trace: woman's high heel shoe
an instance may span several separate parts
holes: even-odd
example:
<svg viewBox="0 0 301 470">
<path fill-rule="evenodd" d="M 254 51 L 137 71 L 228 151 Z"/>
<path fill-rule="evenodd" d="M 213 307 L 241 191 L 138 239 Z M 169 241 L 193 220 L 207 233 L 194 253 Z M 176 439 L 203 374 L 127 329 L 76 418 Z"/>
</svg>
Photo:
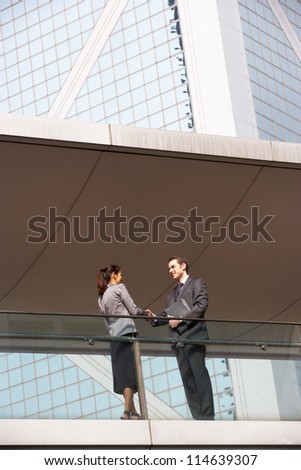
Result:
<svg viewBox="0 0 301 470">
<path fill-rule="evenodd" d="M 131 413 L 129 411 L 125 410 L 123 413 L 123 415 L 119 418 L 123 420 L 127 420 L 131 419 Z"/>
</svg>

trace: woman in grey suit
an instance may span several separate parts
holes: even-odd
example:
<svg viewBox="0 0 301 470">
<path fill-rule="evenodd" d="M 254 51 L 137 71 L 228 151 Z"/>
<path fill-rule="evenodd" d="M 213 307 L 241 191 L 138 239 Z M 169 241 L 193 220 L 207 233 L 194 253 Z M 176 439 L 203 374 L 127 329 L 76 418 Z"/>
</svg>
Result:
<svg viewBox="0 0 301 470">
<path fill-rule="evenodd" d="M 151 312 L 137 307 L 122 281 L 122 273 L 120 268 L 116 265 L 109 265 L 97 272 L 97 287 L 99 295 L 98 303 L 101 313 L 108 316 L 104 320 L 108 333 L 112 336 L 117 336 L 121 337 L 128 336 L 132 337 L 136 335 L 136 329 L 135 324 L 131 316 L 140 315 L 151 316 Z M 128 342 L 110 342 L 114 392 L 123 395 L 125 403 L 125 408 L 121 419 L 139 419 L 140 417 L 135 408 L 134 401 L 134 395 L 137 391 L 137 382 L 132 343 Z"/>
</svg>

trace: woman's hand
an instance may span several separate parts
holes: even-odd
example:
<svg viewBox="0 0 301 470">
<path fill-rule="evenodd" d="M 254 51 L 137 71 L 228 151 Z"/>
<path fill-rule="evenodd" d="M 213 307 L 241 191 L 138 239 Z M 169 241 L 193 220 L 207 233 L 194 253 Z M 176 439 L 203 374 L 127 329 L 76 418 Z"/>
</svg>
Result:
<svg viewBox="0 0 301 470">
<path fill-rule="evenodd" d="M 156 317 L 156 314 L 151 311 L 152 310 L 147 309 L 146 311 L 147 315 L 146 321 L 149 321 L 155 317 Z"/>
<path fill-rule="evenodd" d="M 156 314 L 151 311 L 152 310 L 147 309 L 146 311 L 148 316 L 151 317 L 156 317 Z"/>
</svg>

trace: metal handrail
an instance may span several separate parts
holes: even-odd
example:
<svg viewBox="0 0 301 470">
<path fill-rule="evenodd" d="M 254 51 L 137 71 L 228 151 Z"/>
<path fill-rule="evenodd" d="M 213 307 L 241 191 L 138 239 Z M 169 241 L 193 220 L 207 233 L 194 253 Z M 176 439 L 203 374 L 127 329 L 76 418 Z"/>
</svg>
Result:
<svg viewBox="0 0 301 470">
<path fill-rule="evenodd" d="M 0 314 L 9 314 L 32 315 L 39 315 L 43 316 L 48 315 L 56 317 L 58 316 L 67 317 L 103 318 L 128 318 L 128 315 L 104 315 L 99 313 L 91 314 L 92 313 L 86 314 L 82 312 L 51 312 L 39 311 L 31 312 L 33 311 L 10 310 L 0 310 Z M 204 321 L 210 323 L 227 323 L 250 324 L 258 324 L 262 325 L 266 324 L 273 325 L 271 324 L 280 325 L 290 325 L 301 326 L 301 321 L 287 322 L 280 321 L 256 320 L 251 319 L 247 320 L 233 319 L 224 319 L 220 318 L 216 319 L 212 319 L 196 317 L 189 317 L 189 321 Z M 130 317 L 133 319 L 141 319 L 145 320 L 148 318 L 144 315 L 136 315 Z M 160 315 L 155 315 L 157 319 L 165 319 L 168 317 Z M 179 318 L 170 316 L 169 315 L 168 320 Z"/>
<path fill-rule="evenodd" d="M 263 344 L 258 342 L 258 340 L 227 340 L 199 339 L 195 340 L 183 338 L 162 337 L 160 338 L 138 336 L 134 338 L 130 337 L 116 336 L 99 336 L 75 335 L 55 334 L 41 333 L 43 334 L 29 333 L 24 334 L 22 333 L 0 333 L 0 338 L 21 339 L 49 339 L 82 340 L 88 342 L 92 345 L 97 341 L 102 342 L 136 342 L 154 344 L 178 344 L 176 343 L 206 345 L 210 344 L 219 345 L 233 345 L 260 346 Z M 294 342 L 272 341 L 264 341 L 265 346 L 301 347 L 301 342 Z"/>
</svg>

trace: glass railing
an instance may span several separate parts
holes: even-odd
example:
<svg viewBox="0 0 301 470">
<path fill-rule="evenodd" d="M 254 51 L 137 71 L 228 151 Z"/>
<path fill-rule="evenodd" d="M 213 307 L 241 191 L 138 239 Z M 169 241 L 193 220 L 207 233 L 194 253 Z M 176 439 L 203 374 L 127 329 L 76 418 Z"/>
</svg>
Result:
<svg viewBox="0 0 301 470">
<path fill-rule="evenodd" d="M 0 319 L 0 419 L 119 419 L 123 409 L 123 397 L 113 392 L 113 383 L 110 348 L 111 343 L 127 342 L 132 344 L 138 382 L 138 392 L 135 396 L 136 404 L 143 419 L 160 420 L 193 419 L 187 400 L 176 356 L 176 349 L 187 350 L 187 346 L 206 347 L 206 365 L 212 385 L 215 414 L 215 420 L 301 420 L 301 324 L 228 321 L 206 321 L 208 339 L 171 337 L 167 326 L 155 328 L 142 317 L 135 317 L 135 323 L 139 333 L 136 337 L 108 337 L 102 316 L 13 312 L 1 312 Z"/>
</svg>

